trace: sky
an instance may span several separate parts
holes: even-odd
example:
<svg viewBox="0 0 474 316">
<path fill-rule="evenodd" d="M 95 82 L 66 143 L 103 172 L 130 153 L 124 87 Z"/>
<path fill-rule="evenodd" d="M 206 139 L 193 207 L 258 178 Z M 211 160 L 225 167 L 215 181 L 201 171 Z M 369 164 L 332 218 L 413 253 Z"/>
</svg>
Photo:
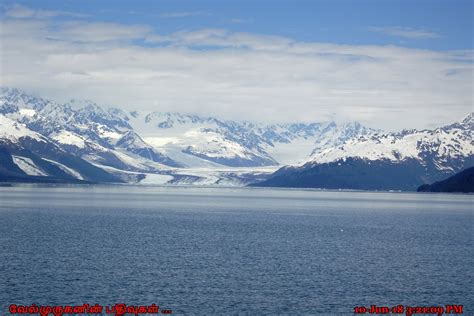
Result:
<svg viewBox="0 0 474 316">
<path fill-rule="evenodd" d="M 343 121 L 358 121 L 370 127 L 392 130 L 407 128 L 431 128 L 459 120 L 473 110 L 474 73 L 473 24 L 474 1 L 405 0 L 297 1 L 268 0 L 240 1 L 150 1 L 141 0 L 131 1 L 70 0 L 54 1 L 16 1 L 0 0 L 0 85 L 19 88 L 31 93 L 61 102 L 73 99 L 89 99 L 103 105 L 133 110 L 181 112 L 230 119 L 272 123 L 286 122 Z"/>
</svg>

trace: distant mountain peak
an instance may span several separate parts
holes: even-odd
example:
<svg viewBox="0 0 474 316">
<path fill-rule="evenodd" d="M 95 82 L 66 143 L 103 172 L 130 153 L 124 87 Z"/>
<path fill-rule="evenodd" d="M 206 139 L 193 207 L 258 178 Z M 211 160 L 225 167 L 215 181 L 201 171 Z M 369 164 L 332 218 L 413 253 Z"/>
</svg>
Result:
<svg viewBox="0 0 474 316">
<path fill-rule="evenodd" d="M 474 126 L 474 112 L 470 112 L 461 122 L 462 124 L 467 126 L 471 128 Z"/>
</svg>

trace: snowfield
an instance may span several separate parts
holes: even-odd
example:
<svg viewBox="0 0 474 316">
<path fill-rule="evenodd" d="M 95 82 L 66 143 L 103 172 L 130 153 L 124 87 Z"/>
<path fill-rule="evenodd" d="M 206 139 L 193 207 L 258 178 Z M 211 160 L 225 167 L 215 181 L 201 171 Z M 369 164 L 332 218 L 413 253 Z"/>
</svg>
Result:
<svg viewBox="0 0 474 316">
<path fill-rule="evenodd" d="M 76 134 L 69 131 L 64 131 L 64 130 L 52 135 L 50 137 L 59 143 L 62 144 L 75 146 L 79 148 L 84 148 L 85 146 L 85 139 L 82 137 Z"/>
<path fill-rule="evenodd" d="M 39 142 L 45 142 L 44 138 L 39 134 L 30 130 L 23 124 L 10 119 L 1 114 L 0 115 L 0 138 L 7 139 L 13 142 L 18 142 L 19 138 L 28 137 L 35 140 Z"/>
</svg>

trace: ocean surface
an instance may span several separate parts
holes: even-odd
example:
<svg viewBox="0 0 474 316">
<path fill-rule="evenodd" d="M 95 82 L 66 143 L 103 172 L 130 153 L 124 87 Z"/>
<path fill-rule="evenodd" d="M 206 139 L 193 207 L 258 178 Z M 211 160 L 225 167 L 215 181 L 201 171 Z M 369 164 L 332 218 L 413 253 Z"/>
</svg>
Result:
<svg viewBox="0 0 474 316">
<path fill-rule="evenodd" d="M 177 314 L 253 314 L 257 315 L 276 314 L 353 314 L 355 306 L 442 306 L 462 303 L 466 314 L 474 312 L 474 252 L 473 248 L 474 224 L 473 195 L 360 192 L 334 192 L 306 190 L 119 186 L 23 186 L 0 187 L 0 315 L 7 315 L 10 304 L 27 305 L 113 305 L 120 302 L 129 305 L 149 305 L 154 303 Z"/>
</svg>

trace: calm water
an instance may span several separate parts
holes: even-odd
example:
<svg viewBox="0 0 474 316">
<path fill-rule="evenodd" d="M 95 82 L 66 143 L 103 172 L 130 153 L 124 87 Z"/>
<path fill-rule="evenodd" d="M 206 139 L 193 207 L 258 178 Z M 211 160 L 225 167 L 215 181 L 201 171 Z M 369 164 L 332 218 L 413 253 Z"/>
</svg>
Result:
<svg viewBox="0 0 474 316">
<path fill-rule="evenodd" d="M 376 304 L 382 306 L 464 304 L 465 311 L 474 311 L 473 269 L 474 265 L 473 238 L 474 196 L 458 195 L 303 191 L 291 190 L 136 187 L 47 187 L 0 187 L 0 314 L 6 314 L 9 304 L 116 304 L 156 304 L 173 310 L 174 314 L 352 314 L 355 306 Z"/>
</svg>

